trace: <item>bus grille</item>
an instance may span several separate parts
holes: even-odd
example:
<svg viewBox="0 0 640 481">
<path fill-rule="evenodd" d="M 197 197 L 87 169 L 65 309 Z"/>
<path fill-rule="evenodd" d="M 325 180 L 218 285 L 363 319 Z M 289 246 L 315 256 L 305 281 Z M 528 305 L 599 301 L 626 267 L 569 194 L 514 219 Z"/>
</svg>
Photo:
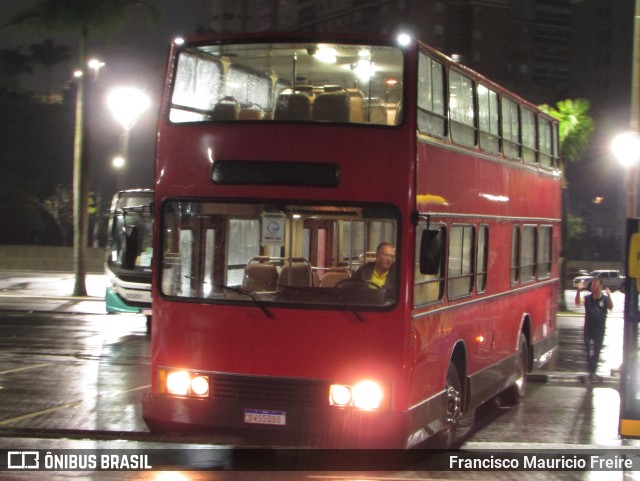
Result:
<svg viewBox="0 0 640 481">
<path fill-rule="evenodd" d="M 259 402 L 265 406 L 302 406 L 307 407 L 326 406 L 328 401 L 330 383 L 326 381 L 271 377 L 234 375 L 213 373 L 212 393 L 213 397 L 219 399 L 228 399 L 243 402 Z"/>
</svg>

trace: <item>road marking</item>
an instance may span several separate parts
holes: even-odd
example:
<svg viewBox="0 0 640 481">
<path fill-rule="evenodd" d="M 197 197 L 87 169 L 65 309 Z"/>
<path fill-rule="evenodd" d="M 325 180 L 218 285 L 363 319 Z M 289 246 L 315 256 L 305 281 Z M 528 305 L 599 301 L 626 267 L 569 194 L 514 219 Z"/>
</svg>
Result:
<svg viewBox="0 0 640 481">
<path fill-rule="evenodd" d="M 5 374 L 17 372 L 44 367 L 52 365 L 52 363 L 42 363 L 44 364 L 39 364 L 18 368 L 2 371 L 0 371 L 0 375 Z"/>
<path fill-rule="evenodd" d="M 145 385 L 125 390 L 113 392 L 109 392 L 95 396 L 91 398 L 67 403 L 43 410 L 30 413 L 0 421 L 0 426 L 4 426 L 10 424 L 54 412 L 78 406 L 86 402 L 102 398 L 113 397 L 118 395 L 132 392 L 145 389 L 149 389 L 151 385 Z"/>
</svg>

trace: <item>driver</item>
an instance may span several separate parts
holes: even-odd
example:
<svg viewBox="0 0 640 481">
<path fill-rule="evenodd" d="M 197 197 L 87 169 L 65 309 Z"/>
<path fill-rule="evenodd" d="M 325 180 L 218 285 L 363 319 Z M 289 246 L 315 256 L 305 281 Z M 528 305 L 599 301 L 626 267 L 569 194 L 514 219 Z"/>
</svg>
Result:
<svg viewBox="0 0 640 481">
<path fill-rule="evenodd" d="M 393 244 L 382 242 L 377 248 L 375 261 L 367 263 L 356 271 L 353 278 L 359 280 L 365 281 L 369 283 L 369 287 L 373 289 L 378 289 L 387 287 L 392 288 L 395 284 L 395 270 L 396 248 Z"/>
</svg>

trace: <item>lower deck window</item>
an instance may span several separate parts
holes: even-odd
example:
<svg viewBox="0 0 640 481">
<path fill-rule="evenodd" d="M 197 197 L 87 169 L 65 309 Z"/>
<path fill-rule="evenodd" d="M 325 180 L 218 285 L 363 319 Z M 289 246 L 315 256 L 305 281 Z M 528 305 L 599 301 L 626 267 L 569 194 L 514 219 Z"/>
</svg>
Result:
<svg viewBox="0 0 640 481">
<path fill-rule="evenodd" d="M 327 306 L 342 309 L 388 306 L 395 304 L 398 290 L 396 268 L 399 213 L 395 208 L 385 205 L 349 206 L 197 202 L 178 200 L 164 203 L 162 207 L 162 282 L 160 288 L 163 295 L 179 299 L 196 299 L 214 303 L 301 304 Z M 383 257 L 387 258 L 387 273 L 380 287 L 369 282 L 374 265 Z M 384 256 L 378 252 L 378 247 L 386 245 Z M 389 249 L 395 252 L 395 257 L 389 255 Z"/>
</svg>

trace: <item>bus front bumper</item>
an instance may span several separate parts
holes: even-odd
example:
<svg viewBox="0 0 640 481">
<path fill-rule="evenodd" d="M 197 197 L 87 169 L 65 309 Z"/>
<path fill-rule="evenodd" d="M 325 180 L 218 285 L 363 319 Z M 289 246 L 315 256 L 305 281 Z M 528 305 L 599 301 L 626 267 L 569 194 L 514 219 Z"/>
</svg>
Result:
<svg viewBox="0 0 640 481">
<path fill-rule="evenodd" d="M 276 409 L 271 406 L 261 406 L 254 403 L 247 405 L 241 401 L 226 399 L 191 399 L 159 394 L 147 393 L 143 403 L 143 418 L 152 432 L 205 433 L 238 436 L 245 442 L 253 444 L 264 444 L 279 443 L 285 445 L 299 445 L 316 447 L 363 448 L 404 448 L 406 444 L 406 413 L 388 410 L 370 411 L 330 406 L 322 407 L 280 406 Z M 281 424 L 262 424 L 266 422 Z"/>
</svg>

